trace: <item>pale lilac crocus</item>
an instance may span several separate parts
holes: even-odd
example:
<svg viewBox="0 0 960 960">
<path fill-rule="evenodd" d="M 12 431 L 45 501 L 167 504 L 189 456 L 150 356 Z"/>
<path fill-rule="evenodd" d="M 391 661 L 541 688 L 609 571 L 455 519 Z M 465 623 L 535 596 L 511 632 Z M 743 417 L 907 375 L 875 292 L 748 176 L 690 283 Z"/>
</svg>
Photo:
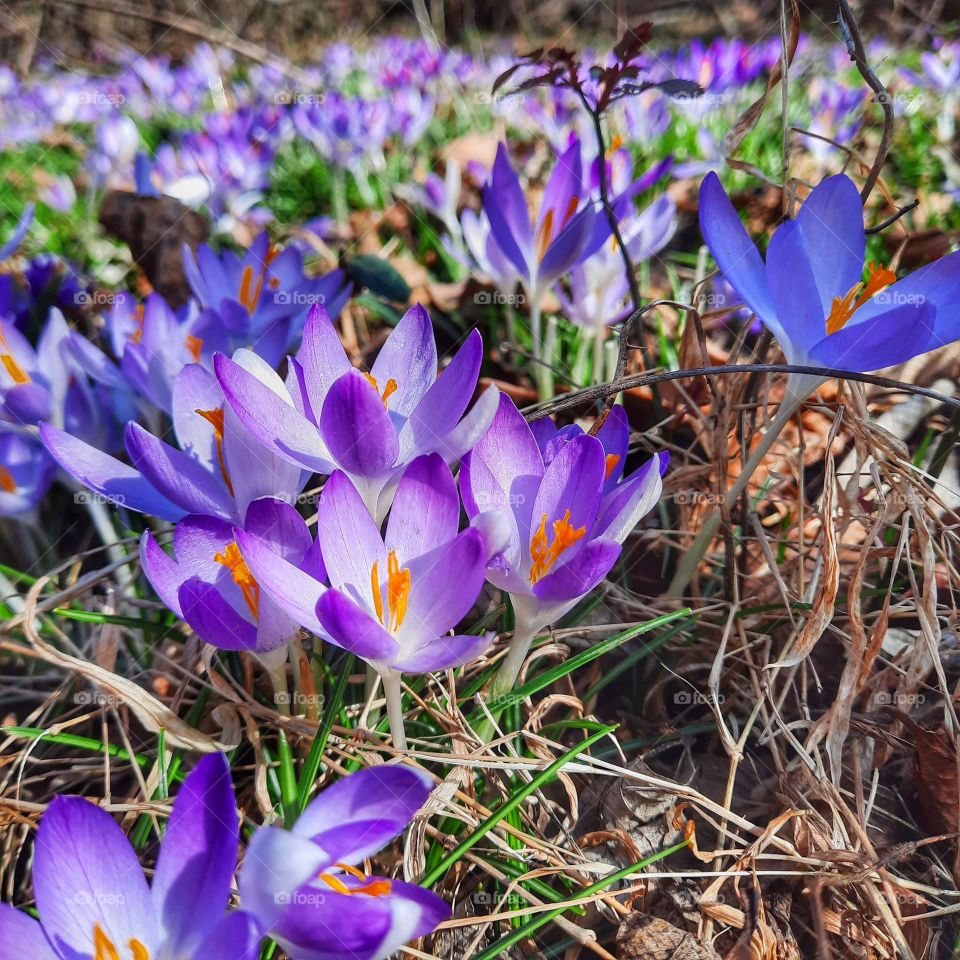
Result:
<svg viewBox="0 0 960 960">
<path fill-rule="evenodd" d="M 8 905 L 0 903 L 0 957 L 4 960 L 108 960 L 112 958 L 147 960 L 256 960 L 260 936 L 252 916 L 242 911 L 227 912 L 238 849 L 238 821 L 227 762 L 220 754 L 204 757 L 183 782 L 173 805 L 152 879 L 149 886 L 133 848 L 111 815 L 87 799 L 76 796 L 59 796 L 50 803 L 42 817 L 36 837 L 33 882 L 39 921 Z"/>
<path fill-rule="evenodd" d="M 289 830 L 274 826 L 261 827 L 251 838 L 239 877 L 241 903 L 256 916 L 265 931 L 294 960 L 386 960 L 408 942 L 427 935 L 451 915 L 450 907 L 433 893 L 417 885 L 385 877 L 365 875 L 360 868 L 364 861 L 400 835 L 429 797 L 431 782 L 427 774 L 407 766 L 382 765 L 353 773 L 319 793 Z"/>
<path fill-rule="evenodd" d="M 230 407 L 255 438 L 272 454 L 322 475 L 340 470 L 349 475 L 374 517 L 382 522 L 403 469 L 417 456 L 438 452 L 448 464 L 461 458 L 487 429 L 497 408 L 496 388 L 487 389 L 468 411 L 476 387 L 482 358 L 482 340 L 477 330 L 472 331 L 439 376 L 436 346 L 430 317 L 421 305 L 408 310 L 383 345 L 368 374 L 353 367 L 333 325 L 322 307 L 314 307 L 307 322 L 300 351 L 290 360 L 286 383 L 265 364 L 250 357 L 245 369 L 225 356 L 215 357 L 215 369 Z"/>
<path fill-rule="evenodd" d="M 510 530 L 508 546 L 488 565 L 487 580 L 510 595 L 517 622 L 507 659 L 495 681 L 495 693 L 501 694 L 512 688 L 535 635 L 570 610 L 609 573 L 621 552 L 622 542 L 660 497 L 664 454 L 657 454 L 627 478 L 618 480 L 625 458 L 624 421 L 612 420 L 607 442 L 579 431 L 549 432 L 537 428 L 544 448 L 513 402 L 503 394 L 494 423 L 463 462 L 460 479 L 461 493 L 468 518 L 492 511 L 505 520 Z"/>
<path fill-rule="evenodd" d="M 402 473 L 383 535 L 353 484 L 343 472 L 334 473 L 324 487 L 317 513 L 317 534 L 330 587 L 325 590 L 318 577 L 294 573 L 295 562 L 278 563 L 277 550 L 254 531 L 238 532 L 237 539 L 249 569 L 280 607 L 313 631 L 318 628 L 336 644 L 366 659 L 382 676 L 395 746 L 405 747 L 400 700 L 401 673 L 424 673 L 463 665 L 490 644 L 492 635 L 450 634 L 477 601 L 484 582 L 486 564 L 506 540 L 506 525 L 498 517 L 478 516 L 473 526 L 459 533 L 460 502 L 451 470 L 437 453 L 416 458 Z"/>
</svg>

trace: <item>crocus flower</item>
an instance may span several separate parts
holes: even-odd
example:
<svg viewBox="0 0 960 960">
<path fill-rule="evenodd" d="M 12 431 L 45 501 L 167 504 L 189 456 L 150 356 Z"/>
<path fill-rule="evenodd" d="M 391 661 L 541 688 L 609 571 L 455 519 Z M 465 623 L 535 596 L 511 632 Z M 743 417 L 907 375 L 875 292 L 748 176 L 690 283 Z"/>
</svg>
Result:
<svg viewBox="0 0 960 960">
<path fill-rule="evenodd" d="M 55 465 L 43 447 L 33 435 L 24 431 L 4 430 L 0 433 L 0 516 L 22 516 L 35 510 L 49 488 L 55 474 Z"/>
<path fill-rule="evenodd" d="M 557 160 L 542 197 L 535 222 L 531 223 L 527 200 L 519 179 L 512 167 L 504 143 L 499 145 L 490 181 L 483 190 L 483 206 L 497 244 L 517 270 L 529 302 L 535 355 L 540 355 L 539 313 L 542 297 L 555 281 L 576 263 L 593 253 L 606 237 L 603 227 L 605 220 L 599 218 L 583 177 L 580 141 L 575 141 Z"/>
<path fill-rule="evenodd" d="M 418 885 L 361 872 L 362 862 L 401 834 L 430 795 L 430 780 L 425 774 L 407 766 L 383 765 L 358 771 L 324 790 L 312 801 L 290 830 L 270 825 L 257 830 L 250 841 L 239 877 L 241 901 L 257 918 L 265 930 L 294 960 L 385 960 L 409 941 L 427 935 L 451 915 L 449 906 L 436 895 Z"/>
<path fill-rule="evenodd" d="M 506 541 L 505 524 L 490 523 L 490 517 L 480 517 L 473 527 L 458 533 L 460 503 L 451 471 L 438 454 L 418 457 L 406 468 L 399 482 L 384 537 L 349 478 L 339 471 L 332 475 L 325 486 L 317 512 L 317 540 L 321 547 L 330 589 L 324 589 L 316 575 L 308 579 L 289 570 L 295 561 L 277 564 L 277 550 L 252 531 L 237 532 L 240 549 L 254 575 L 289 615 L 315 631 L 317 625 L 334 643 L 363 657 L 381 673 L 389 701 L 398 693 L 401 672 L 423 673 L 458 666 L 472 659 L 491 642 L 492 635 L 453 635 L 449 633 L 475 604 L 483 586 L 487 561 Z M 392 727 L 396 744 L 401 747 L 402 730 Z"/>
<path fill-rule="evenodd" d="M 150 886 L 147 882 L 133 847 L 110 815 L 83 797 L 59 796 L 52 801 L 43 816 L 36 836 L 33 883 L 40 922 L 6 904 L 0 905 L 0 957 L 39 960 L 167 960 L 256 960 L 259 934 L 251 916 L 240 911 L 226 912 L 237 858 L 238 824 L 228 765 L 221 754 L 203 758 L 183 782 L 172 809 Z"/>
<path fill-rule="evenodd" d="M 190 513 L 219 517 L 232 522 L 242 521 L 248 505 L 258 497 L 273 496 L 290 499 L 302 489 L 307 477 L 297 467 L 263 449 L 236 419 L 215 379 L 198 364 L 186 366 L 174 384 L 172 407 L 173 426 L 180 450 L 164 442 L 133 421 L 127 424 L 123 437 L 132 467 L 64 430 L 44 422 L 39 429 L 46 448 L 63 469 L 83 485 L 125 508 L 175 522 Z M 240 362 L 264 363 L 252 353 Z"/>
<path fill-rule="evenodd" d="M 496 389 L 486 389 L 468 413 L 467 408 L 475 390 L 482 357 L 482 338 L 473 330 L 439 377 L 436 347 L 430 317 L 419 304 L 409 309 L 385 342 L 368 374 L 354 369 L 324 308 L 312 308 L 297 357 L 291 360 L 286 384 L 265 364 L 248 363 L 246 368 L 224 356 L 215 357 L 215 368 L 229 405 L 254 437 L 275 455 L 323 475 L 340 469 L 350 477 L 378 522 L 384 518 L 401 472 L 416 456 L 437 452 L 449 463 L 459 459 L 488 428 L 497 406 Z"/>
<path fill-rule="evenodd" d="M 14 254 L 28 232 L 33 221 L 35 209 L 34 203 L 27 203 L 21 216 L 7 242 L 0 246 L 0 263 Z"/>
<path fill-rule="evenodd" d="M 173 558 L 163 550 L 149 530 L 140 541 L 143 571 L 161 599 L 206 642 L 225 650 L 246 650 L 262 655 L 281 650 L 298 633 L 299 625 L 262 589 L 246 564 L 237 542 L 241 529 L 283 561 L 322 581 L 325 577 L 322 558 L 303 520 L 293 507 L 283 501 L 267 497 L 253 501 L 246 510 L 243 526 L 236 530 L 231 523 L 213 516 L 191 515 L 177 523 L 173 537 Z"/>
<path fill-rule="evenodd" d="M 511 595 L 517 623 L 508 663 L 507 688 L 514 682 L 533 636 L 572 608 L 607 575 L 620 554 L 623 541 L 644 514 L 650 510 L 660 497 L 662 456 L 658 454 L 627 478 L 616 482 L 625 461 L 626 447 L 623 424 L 613 419 L 606 445 L 598 438 L 574 431 L 557 434 L 538 432 L 544 444 L 543 451 L 529 425 L 509 398 L 502 394 L 494 424 L 464 460 L 461 470 L 461 491 L 468 518 L 492 510 L 505 519 L 509 527 L 509 544 L 489 565 L 486 579 Z"/>
<path fill-rule="evenodd" d="M 841 174 L 822 181 L 805 200 L 796 218 L 779 226 L 769 243 L 765 264 L 714 173 L 706 176 L 700 190 L 700 221 L 702 234 L 720 270 L 753 312 L 776 337 L 788 363 L 862 372 L 897 364 L 960 338 L 960 252 L 955 252 L 898 280 L 891 269 L 870 263 L 864 280 L 865 234 L 859 192 L 850 178 Z M 802 399 L 825 378 L 791 376 L 790 391 Z"/>
<path fill-rule="evenodd" d="M 261 233 L 241 258 L 229 250 L 217 256 L 207 245 L 201 245 L 195 259 L 188 247 L 183 248 L 186 275 L 194 294 L 204 309 L 213 313 L 232 338 L 231 348 L 251 346 L 272 365 L 276 364 L 300 332 L 309 309 L 315 304 L 322 304 L 332 318 L 337 316 L 349 292 L 342 271 L 336 270 L 319 278 L 305 277 L 301 253 L 293 245 L 282 250 L 272 246 L 266 233 Z"/>
</svg>

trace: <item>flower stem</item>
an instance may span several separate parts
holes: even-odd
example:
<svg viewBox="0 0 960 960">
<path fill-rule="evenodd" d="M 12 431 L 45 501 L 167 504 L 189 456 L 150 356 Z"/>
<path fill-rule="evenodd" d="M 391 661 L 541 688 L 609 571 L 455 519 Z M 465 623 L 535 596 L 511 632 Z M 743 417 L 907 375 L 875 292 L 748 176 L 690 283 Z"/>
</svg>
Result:
<svg viewBox="0 0 960 960">
<path fill-rule="evenodd" d="M 513 702 L 513 691 L 536 632 L 527 625 L 518 622 L 509 644 L 507 655 L 493 679 L 484 697 L 492 719 L 484 717 L 475 729 L 477 734 L 485 743 L 490 739 L 494 731 L 494 725 L 506 707 Z"/>
<path fill-rule="evenodd" d="M 386 702 L 389 724 L 393 746 L 399 750 L 407 750 L 407 744 L 403 716 L 401 676 L 400 672 L 387 669 L 381 674 Z"/>
<path fill-rule="evenodd" d="M 726 506 L 731 508 L 746 487 L 765 456 L 773 446 L 785 426 L 805 398 L 801 391 L 788 392 L 760 441 L 726 495 Z M 719 528 L 721 519 L 721 511 L 715 508 L 702 521 L 700 530 L 690 548 L 683 554 L 667 592 L 667 596 L 676 597 L 682 596 L 696 572 L 698 566 Z"/>
</svg>

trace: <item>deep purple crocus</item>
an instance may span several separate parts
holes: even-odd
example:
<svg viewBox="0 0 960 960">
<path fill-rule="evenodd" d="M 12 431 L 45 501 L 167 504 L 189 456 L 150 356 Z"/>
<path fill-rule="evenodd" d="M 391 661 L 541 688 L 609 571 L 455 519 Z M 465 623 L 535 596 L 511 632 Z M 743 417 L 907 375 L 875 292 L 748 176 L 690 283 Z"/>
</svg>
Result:
<svg viewBox="0 0 960 960">
<path fill-rule="evenodd" d="M 462 463 L 460 482 L 463 501 L 469 518 L 492 510 L 505 519 L 510 529 L 508 547 L 492 560 L 486 574 L 489 581 L 510 594 L 517 621 L 509 656 L 497 680 L 502 692 L 513 685 L 534 635 L 567 612 L 605 577 L 619 556 L 624 539 L 660 498 L 663 455 L 659 453 L 626 479 L 619 479 L 625 462 L 628 433 L 622 414 L 614 414 L 603 429 L 609 432 L 602 440 L 575 429 L 557 432 L 540 427 L 536 436 L 510 399 L 503 394 L 493 425 Z"/>
<path fill-rule="evenodd" d="M 239 883 L 243 907 L 253 912 L 267 933 L 295 960 L 384 960 L 410 941 L 428 934 L 451 915 L 448 904 L 419 885 L 360 872 L 363 861 L 400 835 L 429 797 L 431 782 L 427 775 L 410 767 L 383 765 L 359 771 L 320 792 L 289 831 L 276 826 L 262 827 L 251 838 L 240 874 Z"/>
<path fill-rule="evenodd" d="M 216 379 L 200 366 L 193 363 L 184 368 L 175 381 L 172 402 L 173 428 L 180 449 L 169 445 L 133 421 L 127 424 L 123 437 L 132 466 L 126 464 L 64 430 L 44 422 L 39 429 L 45 446 L 61 467 L 83 485 L 122 507 L 175 522 L 188 514 L 202 514 L 235 522 L 241 521 L 249 504 L 258 497 L 273 496 L 290 499 L 303 488 L 307 475 L 287 461 L 262 448 L 241 425 L 227 405 Z M 266 365 L 258 356 L 239 350 L 240 361 L 258 370 Z"/>
<path fill-rule="evenodd" d="M 228 402 L 246 428 L 274 455 L 324 475 L 339 469 L 349 476 L 378 522 L 384 518 L 403 468 L 418 456 L 437 452 L 449 463 L 459 459 L 487 429 L 496 410 L 496 388 L 487 389 L 468 412 L 467 408 L 476 389 L 482 356 L 481 335 L 474 329 L 440 375 L 432 324 L 426 310 L 418 305 L 410 308 L 384 343 L 369 373 L 353 368 L 333 325 L 322 307 L 314 307 L 307 322 L 300 351 L 290 362 L 286 384 L 264 364 L 247 370 L 225 356 L 215 357 L 215 369 Z"/>
<path fill-rule="evenodd" d="M 298 632 L 301 625 L 281 608 L 261 587 L 247 566 L 236 541 L 242 530 L 280 560 L 321 581 L 325 579 L 322 557 L 301 516 L 287 502 L 267 497 L 253 501 L 246 510 L 243 526 L 239 528 L 220 518 L 195 514 L 182 519 L 174 528 L 172 557 L 163 550 L 149 530 L 140 541 L 143 571 L 162 600 L 206 642 L 221 649 L 253 652 L 263 657 L 275 651 L 282 662 L 286 646 Z"/>
<path fill-rule="evenodd" d="M 288 556 L 279 558 L 277 548 L 248 527 L 236 536 L 249 569 L 281 608 L 294 619 L 368 661 L 381 674 L 391 714 L 391 727 L 396 746 L 403 746 L 402 720 L 392 711 L 399 707 L 400 673 L 423 673 L 458 666 L 472 659 L 491 643 L 492 635 L 450 634 L 476 602 L 484 583 L 486 564 L 506 541 L 506 524 L 492 516 L 478 516 L 473 526 L 459 533 L 460 503 L 453 476 L 439 454 L 415 458 L 399 480 L 384 537 L 348 476 L 338 470 L 328 479 L 317 510 L 317 536 L 330 586 L 327 590 L 320 574 L 291 570 L 299 564 Z"/>
<path fill-rule="evenodd" d="M 183 782 L 172 809 L 150 886 L 133 848 L 111 816 L 84 797 L 57 796 L 44 813 L 36 836 L 33 883 L 40 922 L 6 904 L 0 904 L 0 958 L 42 960 L 109 960 L 113 957 L 134 960 L 256 960 L 260 938 L 252 916 L 240 911 L 226 912 L 237 858 L 238 821 L 227 762 L 220 754 L 204 757 Z"/>
<path fill-rule="evenodd" d="M 850 177 L 838 174 L 821 182 L 805 200 L 796 218 L 779 226 L 769 243 L 765 264 L 714 173 L 707 175 L 700 190 L 700 221 L 702 234 L 720 270 L 754 313 L 776 337 L 788 363 L 863 372 L 898 364 L 960 338 L 960 252 L 952 253 L 898 280 L 891 269 L 870 264 L 865 274 L 865 233 L 859 192 Z M 790 375 L 789 396 L 804 399 L 825 377 Z"/>
<path fill-rule="evenodd" d="M 28 515 L 35 510 L 51 485 L 56 466 L 35 436 L 24 431 L 0 430 L 0 517 Z"/>
</svg>

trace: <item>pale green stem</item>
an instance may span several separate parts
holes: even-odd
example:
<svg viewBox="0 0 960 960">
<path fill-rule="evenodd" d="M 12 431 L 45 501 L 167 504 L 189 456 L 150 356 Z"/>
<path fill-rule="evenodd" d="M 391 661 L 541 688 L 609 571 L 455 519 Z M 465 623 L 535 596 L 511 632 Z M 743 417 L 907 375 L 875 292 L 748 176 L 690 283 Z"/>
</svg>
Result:
<svg viewBox="0 0 960 960">
<path fill-rule="evenodd" d="M 541 305 L 538 299 L 531 299 L 529 315 L 532 343 L 532 354 L 535 364 L 541 359 L 542 353 Z"/>
<path fill-rule="evenodd" d="M 282 662 L 265 664 L 272 683 L 274 694 L 274 700 L 278 713 L 284 716 L 291 716 L 290 699 L 286 668 L 286 657 Z"/>
<path fill-rule="evenodd" d="M 594 332 L 593 359 L 593 372 L 591 385 L 599 385 L 605 381 L 604 372 L 604 359 L 605 329 L 598 329 Z"/>
<path fill-rule="evenodd" d="M 83 503 L 94 524 L 95 529 L 106 547 L 108 556 L 112 564 L 127 559 L 132 560 L 136 559 L 136 554 L 130 554 L 120 545 L 111 516 L 104 503 L 95 492 L 83 492 Z"/>
<path fill-rule="evenodd" d="M 753 475 L 798 407 L 803 403 L 805 397 L 788 391 L 776 415 L 772 420 L 757 446 L 726 495 L 727 508 L 731 508 L 745 489 Z M 699 532 L 692 545 L 682 556 L 667 592 L 667 596 L 678 597 L 683 595 L 719 528 L 721 520 L 721 511 L 715 508 L 703 520 Z"/>
<path fill-rule="evenodd" d="M 506 707 L 512 700 L 512 693 L 537 631 L 524 624 L 518 623 L 510 640 L 507 654 L 487 691 L 483 696 L 493 720 L 484 717 L 476 728 L 476 732 L 481 741 L 488 742 L 494 731 L 494 724 Z"/>
<path fill-rule="evenodd" d="M 347 222 L 348 216 L 346 197 L 346 186 L 344 173 L 342 169 L 335 165 L 332 172 L 332 201 L 335 221 L 341 225 Z"/>
<path fill-rule="evenodd" d="M 538 392 L 540 400 L 550 400 L 554 394 L 554 365 L 556 357 L 558 338 L 557 334 L 558 322 L 556 317 L 552 316 L 547 319 L 547 329 L 543 352 L 543 362 L 538 365 L 537 372 Z"/>
<path fill-rule="evenodd" d="M 403 716 L 401 672 L 387 669 L 381 674 L 386 702 L 391 738 L 395 749 L 406 750 L 407 746 Z"/>
</svg>

